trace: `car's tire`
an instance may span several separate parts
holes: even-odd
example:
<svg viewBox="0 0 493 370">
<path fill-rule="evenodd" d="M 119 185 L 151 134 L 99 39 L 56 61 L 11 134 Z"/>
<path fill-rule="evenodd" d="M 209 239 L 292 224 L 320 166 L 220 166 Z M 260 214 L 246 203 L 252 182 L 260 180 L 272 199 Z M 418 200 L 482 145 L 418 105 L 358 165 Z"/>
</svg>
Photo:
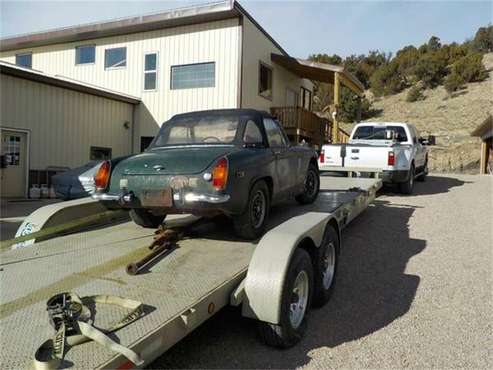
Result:
<svg viewBox="0 0 493 370">
<path fill-rule="evenodd" d="M 408 178 L 405 182 L 399 183 L 399 189 L 401 193 L 407 195 L 411 195 L 413 191 L 414 186 L 415 174 L 415 169 L 414 164 L 412 164 L 408 174 Z"/>
<path fill-rule="evenodd" d="M 166 215 L 156 215 L 152 214 L 149 210 L 145 209 L 131 209 L 129 213 L 131 218 L 134 223 L 140 226 L 147 228 L 156 228 L 161 225 L 166 217 Z"/>
<path fill-rule="evenodd" d="M 314 277 L 313 300 L 313 306 L 320 307 L 326 304 L 330 299 L 333 293 L 337 275 L 339 246 L 339 236 L 333 225 L 327 225 L 325 230 L 323 239 L 320 247 L 316 249 L 315 253 L 313 257 L 314 261 Z"/>
<path fill-rule="evenodd" d="M 282 348 L 287 348 L 291 347 L 301 340 L 306 330 L 307 324 L 307 317 L 311 302 L 313 282 L 313 268 L 309 254 L 303 249 L 299 248 L 294 251 L 285 279 L 281 300 L 280 315 L 280 319 L 278 324 L 274 324 L 263 322 L 259 322 L 259 334 L 261 338 L 267 345 Z"/>
<path fill-rule="evenodd" d="M 264 232 L 268 219 L 270 207 L 270 203 L 269 190 L 265 181 L 260 180 L 253 185 L 250 191 L 246 207 L 243 213 L 232 217 L 235 231 L 238 236 L 243 239 L 252 240 L 259 238 Z"/>
<path fill-rule="evenodd" d="M 320 187 L 320 181 L 319 172 L 317 168 L 314 164 L 310 163 L 307 172 L 304 182 L 304 188 L 303 192 L 295 197 L 298 203 L 303 204 L 309 204 L 313 203 L 316 199 L 318 195 Z"/>
<path fill-rule="evenodd" d="M 426 160 L 422 170 L 422 172 L 416 179 L 416 181 L 423 182 L 427 181 L 426 180 L 426 177 L 428 173 L 428 158 L 426 158 Z"/>
</svg>

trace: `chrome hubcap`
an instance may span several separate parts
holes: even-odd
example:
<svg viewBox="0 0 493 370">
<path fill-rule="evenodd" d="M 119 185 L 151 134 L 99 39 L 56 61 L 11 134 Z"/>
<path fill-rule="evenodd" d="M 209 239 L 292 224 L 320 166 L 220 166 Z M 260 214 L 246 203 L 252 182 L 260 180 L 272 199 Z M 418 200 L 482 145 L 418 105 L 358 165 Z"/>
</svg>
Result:
<svg viewBox="0 0 493 370">
<path fill-rule="evenodd" d="M 255 194 L 253 198 L 252 205 L 252 211 L 251 213 L 252 223 L 255 229 L 262 225 L 265 217 L 266 207 L 266 201 L 265 196 L 263 192 L 259 190 Z"/>
<path fill-rule="evenodd" d="M 291 295 L 291 301 L 289 311 L 289 316 L 290 322 L 293 328 L 297 329 L 301 323 L 304 317 L 308 302 L 309 290 L 309 279 L 307 273 L 304 271 L 300 271 L 296 278 L 294 283 L 293 288 Z"/>
<path fill-rule="evenodd" d="M 334 243 L 330 242 L 328 245 L 322 258 L 322 280 L 324 289 L 328 290 L 331 286 L 333 281 L 335 271 L 335 267 L 336 255 Z"/>
</svg>

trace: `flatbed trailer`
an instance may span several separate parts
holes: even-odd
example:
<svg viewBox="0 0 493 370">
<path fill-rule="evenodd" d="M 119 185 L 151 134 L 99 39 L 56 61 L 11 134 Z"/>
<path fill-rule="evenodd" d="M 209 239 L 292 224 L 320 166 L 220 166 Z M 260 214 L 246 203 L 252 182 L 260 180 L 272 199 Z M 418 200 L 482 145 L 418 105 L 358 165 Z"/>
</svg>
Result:
<svg viewBox="0 0 493 370">
<path fill-rule="evenodd" d="M 32 368 L 35 350 L 47 339 L 53 336 L 54 330 L 49 323 L 46 308 L 48 298 L 62 292 L 76 292 L 80 297 L 98 294 L 114 295 L 143 302 L 145 316 L 111 334 L 112 338 L 136 352 L 145 362 L 137 367 L 125 357 L 93 341 L 71 347 L 65 354 L 61 368 L 122 368 L 145 367 L 227 304 L 241 306 L 244 316 L 275 324 L 279 319 L 279 309 L 284 279 L 293 251 L 303 242 L 309 239 L 315 247 L 320 244 L 325 227 L 330 224 L 339 232 L 372 202 L 382 182 L 378 179 L 321 177 L 321 190 L 317 200 L 313 205 L 299 206 L 293 201 L 276 206 L 271 210 L 269 230 L 259 241 L 253 242 L 235 239 L 225 223 L 206 223 L 200 227 L 194 236 L 182 239 L 174 249 L 147 270 L 133 277 L 125 272 L 125 265 L 146 255 L 154 230 L 141 228 L 130 222 L 59 237 L 37 243 L 30 247 L 5 251 L 0 253 L 0 345 L 0 365 L 1 369 Z M 98 305 L 95 326 L 106 328 L 125 313 L 122 308 L 112 305 Z M 196 220 L 189 216 L 178 216 L 167 219 L 167 226 L 185 225 Z"/>
</svg>

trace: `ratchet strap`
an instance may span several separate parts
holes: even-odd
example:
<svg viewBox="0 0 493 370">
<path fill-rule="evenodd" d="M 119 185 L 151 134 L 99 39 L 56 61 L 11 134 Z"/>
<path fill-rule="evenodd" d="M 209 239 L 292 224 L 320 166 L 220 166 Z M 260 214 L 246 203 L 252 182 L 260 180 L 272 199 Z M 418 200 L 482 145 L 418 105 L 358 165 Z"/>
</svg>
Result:
<svg viewBox="0 0 493 370">
<path fill-rule="evenodd" d="M 34 369 L 39 370 L 50 370 L 59 368 L 63 360 L 66 351 L 71 347 L 92 340 L 124 356 L 137 365 L 142 365 L 143 361 L 135 352 L 109 338 L 108 334 L 126 326 L 143 316 L 143 304 L 137 301 L 110 295 L 95 295 L 81 298 L 73 293 L 62 293 L 56 295 L 48 300 L 47 307 L 50 322 L 55 329 L 55 334 L 53 338 L 46 341 L 39 347 L 34 356 Z M 95 303 L 116 305 L 131 310 L 126 316 L 106 329 L 100 329 L 93 326 L 94 320 L 89 306 L 94 306 Z"/>
</svg>

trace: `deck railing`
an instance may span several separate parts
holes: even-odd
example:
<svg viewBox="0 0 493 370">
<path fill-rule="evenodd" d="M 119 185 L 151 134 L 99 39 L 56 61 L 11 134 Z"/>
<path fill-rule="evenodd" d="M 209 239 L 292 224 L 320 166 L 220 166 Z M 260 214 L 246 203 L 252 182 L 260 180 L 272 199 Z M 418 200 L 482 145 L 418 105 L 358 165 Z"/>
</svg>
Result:
<svg viewBox="0 0 493 370">
<path fill-rule="evenodd" d="M 312 143 L 318 145 L 332 141 L 332 122 L 325 118 L 323 118 L 310 111 L 309 111 L 302 107 L 273 107 L 271 110 L 271 114 L 279 119 L 289 136 L 298 138 L 299 140 L 306 139 Z M 338 143 L 346 143 L 349 138 L 349 134 L 345 131 L 339 128 L 338 133 Z"/>
</svg>

